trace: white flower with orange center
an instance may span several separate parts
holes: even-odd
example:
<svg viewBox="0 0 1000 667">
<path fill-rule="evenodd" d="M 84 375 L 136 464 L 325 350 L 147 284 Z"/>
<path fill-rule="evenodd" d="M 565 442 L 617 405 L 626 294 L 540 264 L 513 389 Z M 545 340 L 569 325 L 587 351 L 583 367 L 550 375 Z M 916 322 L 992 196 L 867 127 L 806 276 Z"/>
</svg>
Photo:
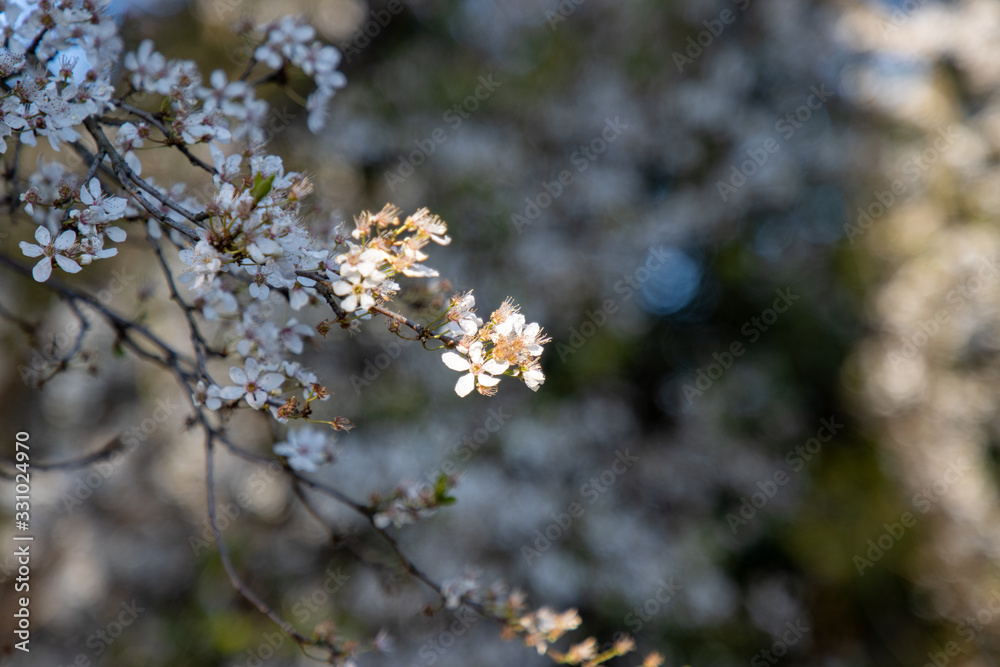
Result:
<svg viewBox="0 0 1000 667">
<path fill-rule="evenodd" d="M 458 395 L 464 397 L 473 391 L 476 387 L 480 387 L 480 393 L 484 393 L 483 388 L 495 387 L 500 381 L 495 375 L 503 374 L 510 365 L 506 362 L 502 362 L 491 358 L 487 359 L 483 351 L 483 346 L 481 342 L 475 342 L 468 348 L 468 358 L 458 353 L 451 351 L 445 353 L 442 357 L 443 363 L 453 370 L 468 373 L 459 379 L 454 389 Z"/>
</svg>

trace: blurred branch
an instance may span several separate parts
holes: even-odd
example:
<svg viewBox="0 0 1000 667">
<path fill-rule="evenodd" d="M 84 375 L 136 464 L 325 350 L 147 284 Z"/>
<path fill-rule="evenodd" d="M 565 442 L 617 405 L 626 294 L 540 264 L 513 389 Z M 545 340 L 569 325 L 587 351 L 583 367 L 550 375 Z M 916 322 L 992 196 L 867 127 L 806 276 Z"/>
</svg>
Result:
<svg viewBox="0 0 1000 667">
<path fill-rule="evenodd" d="M 94 463 L 109 459 L 124 446 L 120 436 L 116 436 L 98 451 L 82 457 L 58 462 L 31 462 L 31 469 L 44 471 L 61 470 L 74 470 L 88 466 Z M 0 458 L 0 464 L 14 466 L 17 461 L 9 458 Z M 7 479 L 14 479 L 14 474 L 0 469 L 0 477 Z"/>
<path fill-rule="evenodd" d="M 37 334 L 38 323 L 33 324 L 6 309 L 1 303 L 0 306 L 0 317 L 4 318 L 16 325 L 31 339 L 34 340 Z"/>
<path fill-rule="evenodd" d="M 176 284 L 158 241 L 150 236 L 147 229 L 147 239 L 154 251 L 169 289 L 172 298 L 178 305 L 187 320 L 192 346 L 196 357 L 198 373 L 210 381 L 213 381 L 207 370 L 206 354 L 222 357 L 226 355 L 222 352 L 213 350 L 203 336 L 192 314 L 192 308 L 183 299 L 177 289 Z"/>
<path fill-rule="evenodd" d="M 184 357 L 141 324 L 125 318 L 109 310 L 94 297 L 74 289 L 61 285 L 52 279 L 39 285 L 71 302 L 84 303 L 103 317 L 119 335 L 119 340 L 128 346 L 141 356 L 172 368 L 179 362 L 196 367 L 195 361 Z M 31 277 L 32 273 L 30 269 L 19 264 L 0 252 L 0 263 L 10 269 L 27 277 Z M 162 357 L 139 346 L 131 337 L 133 331 L 154 345 L 162 353 Z M 178 372 L 182 373 L 184 377 L 189 377 L 190 373 L 177 367 Z"/>
</svg>

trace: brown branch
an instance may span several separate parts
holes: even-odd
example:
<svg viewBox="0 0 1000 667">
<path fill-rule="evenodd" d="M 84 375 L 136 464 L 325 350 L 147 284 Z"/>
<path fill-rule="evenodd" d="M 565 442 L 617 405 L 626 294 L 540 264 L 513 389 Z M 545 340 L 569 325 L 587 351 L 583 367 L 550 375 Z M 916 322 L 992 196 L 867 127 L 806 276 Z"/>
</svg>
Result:
<svg viewBox="0 0 1000 667">
<path fill-rule="evenodd" d="M 344 323 L 347 319 L 348 315 L 339 305 L 333 292 L 331 284 L 324 275 L 317 271 L 310 271 L 296 270 L 296 275 L 307 278 L 316 282 L 316 288 L 324 298 L 336 316 L 336 321 Z"/>
<path fill-rule="evenodd" d="M 105 135 L 95 117 L 89 117 L 84 120 L 85 126 L 98 145 L 98 149 L 104 151 L 111 160 L 114 171 L 121 185 L 142 207 L 159 221 L 177 230 L 193 241 L 198 241 L 199 237 L 193 230 L 169 218 L 155 209 L 141 193 L 140 188 L 164 205 L 196 224 L 206 218 L 206 214 L 198 214 L 188 211 L 165 196 L 133 172 Z"/>
<path fill-rule="evenodd" d="M 446 347 L 455 347 L 460 343 L 460 339 L 456 339 L 453 335 L 448 333 L 436 334 L 418 323 L 411 320 L 403 315 L 376 305 L 371 308 L 370 311 L 381 314 L 391 319 L 399 324 L 403 324 L 418 334 L 419 338 L 422 342 L 432 339 L 437 339 L 442 341 Z"/>
<path fill-rule="evenodd" d="M 147 231 L 148 241 L 152 247 L 160 265 L 173 300 L 177 303 L 184 314 L 189 328 L 192 347 L 196 356 L 198 373 L 207 379 L 212 381 L 207 369 L 206 354 L 214 354 L 221 357 L 225 355 L 213 351 L 203 336 L 192 314 L 192 308 L 182 298 L 177 288 L 172 274 L 157 240 L 148 235 Z"/>
<path fill-rule="evenodd" d="M 51 279 L 40 284 L 47 289 L 65 298 L 85 304 L 100 314 L 119 334 L 121 341 L 132 343 L 137 351 L 141 351 L 143 355 L 154 360 L 160 360 L 160 357 L 137 346 L 128 335 L 130 331 L 136 332 L 160 350 L 164 358 L 161 362 L 169 366 L 173 363 L 180 362 L 195 366 L 194 360 L 187 359 L 168 345 L 155 334 L 142 325 L 120 316 L 107 308 L 92 296 L 62 285 Z M 0 254 L 0 263 L 25 276 L 31 277 L 33 273 L 30 269 L 19 264 L 4 254 Z"/>
<path fill-rule="evenodd" d="M 34 340 L 37 335 L 37 323 L 33 324 L 9 311 L 0 303 L 0 316 L 18 326 L 30 339 Z"/>
<path fill-rule="evenodd" d="M 4 175 L 4 179 L 9 185 L 6 197 L 9 204 L 9 213 L 12 218 L 20 202 L 20 193 L 17 185 L 18 173 L 20 162 L 20 154 L 22 147 L 21 135 L 17 133 L 15 141 L 11 165 L 5 168 Z"/>
</svg>

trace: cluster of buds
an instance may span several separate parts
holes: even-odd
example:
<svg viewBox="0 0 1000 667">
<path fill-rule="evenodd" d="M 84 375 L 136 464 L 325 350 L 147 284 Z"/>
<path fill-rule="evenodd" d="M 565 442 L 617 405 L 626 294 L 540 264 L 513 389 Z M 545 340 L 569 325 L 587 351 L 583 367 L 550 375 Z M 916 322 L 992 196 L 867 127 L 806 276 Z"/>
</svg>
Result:
<svg viewBox="0 0 1000 667">
<path fill-rule="evenodd" d="M 475 389 L 484 395 L 492 395 L 499 380 L 498 375 L 505 374 L 520 378 L 534 392 L 545 380 L 538 361 L 544 344 L 550 341 L 537 323 L 528 324 L 516 305 L 508 298 L 485 324 L 474 312 L 475 300 L 470 292 L 453 298 L 447 316 L 450 333 L 462 336 L 461 341 L 454 351 L 445 352 L 441 360 L 451 369 L 465 373 L 456 383 L 455 392 L 464 397 Z"/>
</svg>

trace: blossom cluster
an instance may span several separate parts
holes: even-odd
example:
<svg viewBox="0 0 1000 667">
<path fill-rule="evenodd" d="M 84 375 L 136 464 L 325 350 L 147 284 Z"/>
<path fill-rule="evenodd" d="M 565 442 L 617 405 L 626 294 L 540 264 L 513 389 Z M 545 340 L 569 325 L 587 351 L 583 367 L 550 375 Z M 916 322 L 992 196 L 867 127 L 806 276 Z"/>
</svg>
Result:
<svg viewBox="0 0 1000 667">
<path fill-rule="evenodd" d="M 256 49 L 254 56 L 256 60 L 263 62 L 273 69 L 278 70 L 287 62 L 297 67 L 314 80 L 317 86 L 307 99 L 308 126 L 311 131 L 318 132 L 325 124 L 327 106 L 335 91 L 346 84 L 346 78 L 337 69 L 342 56 L 337 49 L 315 40 L 315 29 L 299 17 L 285 16 L 266 27 L 266 42 Z"/>
<path fill-rule="evenodd" d="M 13 136 L 26 145 L 35 146 L 39 137 L 45 138 L 54 150 L 59 151 L 62 143 L 77 140 L 81 136 L 75 128 L 88 116 L 102 113 L 111 107 L 113 91 L 110 76 L 123 48 L 115 22 L 93 5 L 65 0 L 59 2 L 5 3 L 0 19 L 5 39 L 0 48 L 0 75 L 5 85 L 0 88 L 0 155 L 8 149 L 6 138 Z"/>
<path fill-rule="evenodd" d="M 525 646 L 535 649 L 539 655 L 548 655 L 555 663 L 592 667 L 635 650 L 636 644 L 630 636 L 621 633 L 611 645 L 600 647 L 595 637 L 590 637 L 570 646 L 564 653 L 553 648 L 566 634 L 579 628 L 583 620 L 575 608 L 560 612 L 546 606 L 528 611 L 525 594 L 518 589 L 509 590 L 501 580 L 486 589 L 478 583 L 480 572 L 477 568 L 468 568 L 463 576 L 442 582 L 440 591 L 446 609 L 453 610 L 463 605 L 473 606 L 503 621 L 503 639 L 519 638 Z M 654 652 L 646 656 L 642 667 L 658 667 L 664 663 L 661 655 Z"/>
<path fill-rule="evenodd" d="M 387 204 L 378 214 L 365 212 L 355 219 L 355 227 L 351 234 L 352 240 L 345 241 L 345 249 L 324 263 L 325 273 L 332 282 L 332 291 L 342 299 L 340 305 L 346 312 L 364 314 L 376 305 L 376 300 L 387 300 L 399 290 L 399 285 L 389 278 L 398 274 L 410 277 L 436 277 L 438 272 L 419 263 L 429 258 L 422 250 L 431 240 L 444 246 L 450 243 L 446 224 L 425 208 L 407 217 L 402 224 L 399 220 L 399 209 L 393 205 Z"/>
<path fill-rule="evenodd" d="M 206 85 L 195 61 L 165 58 L 148 39 L 121 58 L 123 44 L 113 20 L 93 5 L 65 0 L 58 2 L 27 2 L 5 6 L 0 23 L 8 38 L 0 50 L 0 155 L 7 151 L 8 137 L 32 147 L 42 135 L 57 152 L 64 143 L 81 139 L 79 128 L 85 119 L 116 110 L 136 117 L 119 122 L 114 144 L 134 176 L 143 172 L 136 150 L 148 141 L 168 146 L 209 142 L 215 154 L 219 145 L 244 140 L 261 163 L 273 163 L 275 158 L 259 150 L 266 138 L 264 128 L 271 107 L 256 96 L 254 87 L 244 80 L 230 81 L 223 70 L 213 71 Z M 32 176 L 31 187 L 20 196 L 30 216 L 46 229 L 36 231 L 37 244 L 22 244 L 26 257 L 41 257 L 34 276 L 40 282 L 49 278 L 53 261 L 66 272 L 74 273 L 93 260 L 115 255 L 114 249 L 104 249 L 104 237 L 116 242 L 124 241 L 125 233 L 110 223 L 141 217 L 141 209 L 121 197 L 103 197 L 96 178 L 83 186 L 77 199 L 67 191 L 80 189 L 58 164 L 39 169 L 40 177 Z M 317 132 L 323 125 L 327 103 L 346 80 L 336 69 L 341 56 L 335 48 L 312 40 L 316 31 L 298 18 L 288 18 L 262 27 L 263 38 L 254 58 L 277 71 L 296 65 L 318 85 L 308 100 L 310 129 Z M 115 97 L 110 77 L 121 60 L 131 87 L 120 97 Z M 155 114 L 132 106 L 132 98 L 145 99 L 152 95 L 163 97 Z M 216 203 L 242 205 L 233 189 L 222 189 Z M 265 240 L 247 246 L 257 259 L 274 247 Z M 179 224 L 184 218 L 167 205 L 162 213 Z M 168 191 L 147 183 L 166 199 L 178 194 L 175 186 Z M 87 207 L 66 217 L 66 210 L 77 202 Z M 208 270 L 214 266 L 210 252 L 203 260 Z M 162 137 L 153 139 L 150 125 L 156 125 Z M 198 212 L 201 207 L 187 205 L 188 210 Z M 270 165 L 265 164 L 259 171 L 267 173 Z"/>
<path fill-rule="evenodd" d="M 51 275 L 53 260 L 65 273 L 77 273 L 96 259 L 103 259 L 117 255 L 117 248 L 104 248 L 105 239 L 120 243 L 126 241 L 127 233 L 110 223 L 120 219 L 127 206 L 127 200 L 121 197 L 105 196 L 97 178 L 92 178 L 90 183 L 81 187 L 78 198 L 69 199 L 69 203 L 80 203 L 86 208 L 70 210 L 70 219 L 75 220 L 77 229 L 63 229 L 55 238 L 47 225 L 40 225 L 35 230 L 34 236 L 37 243 L 20 242 L 20 247 L 24 255 L 30 258 L 41 257 L 33 270 L 34 280 L 44 283 Z M 36 188 L 27 191 L 21 198 L 27 202 L 26 209 L 30 214 L 34 209 L 33 205 L 46 203 Z"/>
<path fill-rule="evenodd" d="M 550 340 L 537 323 L 526 324 L 526 319 L 510 299 L 506 300 L 485 325 L 474 312 L 475 300 L 471 292 L 453 298 L 446 316 L 451 333 L 463 336 L 455 351 L 444 352 L 442 360 L 449 368 L 465 374 L 456 383 L 455 392 L 464 397 L 475 389 L 484 395 L 492 395 L 499 380 L 498 375 L 507 374 L 518 377 L 535 392 L 545 379 L 540 367 L 539 358 L 543 350 L 542 346 Z"/>
<path fill-rule="evenodd" d="M 286 458 L 289 466 L 295 470 L 306 472 L 315 472 L 320 465 L 334 463 L 336 456 L 333 439 L 327 430 L 321 430 L 310 427 L 290 431 L 287 440 L 277 443 L 273 449 L 275 453 Z"/>
</svg>

